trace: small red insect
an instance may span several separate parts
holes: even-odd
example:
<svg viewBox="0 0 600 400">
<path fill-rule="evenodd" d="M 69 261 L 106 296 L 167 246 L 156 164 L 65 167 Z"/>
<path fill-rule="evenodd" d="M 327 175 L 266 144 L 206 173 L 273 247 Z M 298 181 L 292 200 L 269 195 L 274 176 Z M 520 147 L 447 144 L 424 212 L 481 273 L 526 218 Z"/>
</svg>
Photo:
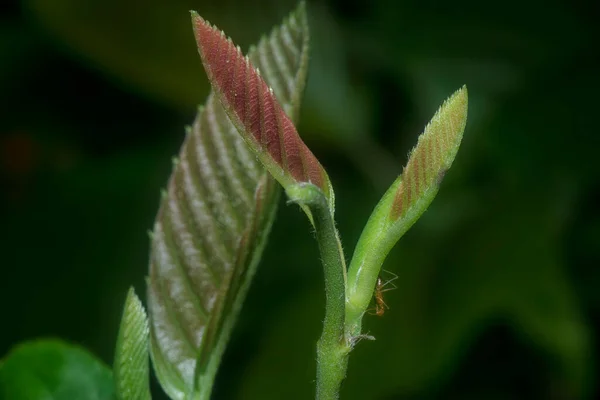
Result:
<svg viewBox="0 0 600 400">
<path fill-rule="evenodd" d="M 383 298 L 383 293 L 387 291 L 392 290 L 397 288 L 392 282 L 398 278 L 398 276 L 388 271 L 387 272 L 395 276 L 389 280 L 384 282 L 382 278 L 378 276 L 377 282 L 374 293 L 375 303 L 375 312 L 370 314 L 376 315 L 380 317 L 384 314 L 386 308 L 389 309 Z M 391 287 L 385 288 L 388 284 Z"/>
</svg>

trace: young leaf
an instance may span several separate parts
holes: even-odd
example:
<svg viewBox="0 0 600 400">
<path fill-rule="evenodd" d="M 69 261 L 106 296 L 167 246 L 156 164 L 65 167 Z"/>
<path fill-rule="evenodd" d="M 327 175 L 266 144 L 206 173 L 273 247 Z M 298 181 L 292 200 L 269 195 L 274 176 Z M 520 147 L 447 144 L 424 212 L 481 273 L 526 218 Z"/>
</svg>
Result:
<svg viewBox="0 0 600 400">
<path fill-rule="evenodd" d="M 21 344 L 14 348 L 0 364 L 0 399 L 21 400 L 37 400 L 41 399 L 62 400 L 110 400 L 114 399 L 113 381 L 110 369 L 94 356 L 85 350 L 58 340 L 39 340 Z"/>
<path fill-rule="evenodd" d="M 332 215 L 334 208 L 334 195 L 327 173 L 313 154 L 300 138 L 294 125 L 259 72 L 223 32 L 211 25 L 196 13 L 191 13 L 198 49 L 208 77 L 216 94 L 231 120 L 247 143 L 270 173 L 277 179 L 286 190 L 295 184 L 308 182 L 318 187 L 326 196 Z M 274 53 L 277 57 L 282 51 Z"/>
<path fill-rule="evenodd" d="M 189 130 L 162 201 L 153 234 L 148 294 L 150 319 L 150 348 L 154 366 L 160 383 L 172 399 L 182 399 L 193 395 L 201 399 L 209 398 L 213 380 L 227 341 L 256 269 L 276 210 L 280 189 L 246 146 L 215 95 L 211 94 Z M 302 3 L 284 23 L 250 51 L 249 57 L 267 71 L 266 79 L 274 85 L 279 101 L 296 116 L 305 83 L 308 57 L 308 31 L 304 7 Z"/>
<path fill-rule="evenodd" d="M 130 288 L 127 295 L 117 341 L 114 365 L 114 377 L 117 399 L 122 400 L 147 400 L 151 398 L 149 386 L 149 372 L 148 363 L 149 359 L 148 348 L 149 327 L 145 311 L 133 288 Z"/>
<path fill-rule="evenodd" d="M 384 260 L 391 249 L 400 238 L 416 221 L 425 211 L 437 193 L 444 175 L 451 165 L 458 150 L 466 123 L 468 106 L 468 97 L 465 85 L 444 102 L 420 136 L 417 144 L 410 154 L 409 159 L 400 177 L 393 183 L 374 210 L 361 235 L 348 271 L 348 284 L 346 292 L 346 321 L 348 330 L 355 336 L 360 334 L 360 321 L 371 299 L 378 275 Z"/>
</svg>

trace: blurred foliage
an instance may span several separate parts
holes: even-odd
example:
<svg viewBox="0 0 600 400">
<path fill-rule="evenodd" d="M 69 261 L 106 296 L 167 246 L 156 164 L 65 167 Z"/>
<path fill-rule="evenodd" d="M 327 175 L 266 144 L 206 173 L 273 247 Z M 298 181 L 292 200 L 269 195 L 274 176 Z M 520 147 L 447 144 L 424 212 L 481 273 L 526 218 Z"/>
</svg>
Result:
<svg viewBox="0 0 600 400">
<path fill-rule="evenodd" d="M 596 156 L 600 143 L 595 111 L 600 84 L 597 59 L 598 2 L 519 2 L 347 1 L 308 1 L 313 53 L 299 131 L 327 169 L 336 190 L 336 213 L 348 256 L 372 208 L 406 161 L 406 154 L 441 101 L 465 82 L 469 88 L 469 119 L 461 150 L 433 205 L 393 251 L 384 268 L 398 275 L 397 290 L 384 293 L 390 308 L 382 318 L 366 317 L 365 326 L 378 340 L 359 344 L 351 359 L 343 399 L 377 399 L 576 399 L 597 397 L 597 342 L 600 331 L 600 165 Z M 203 102 L 209 91 L 193 41 L 188 9 L 196 9 L 246 47 L 293 8 L 295 1 L 256 0 L 184 1 L 15 0 L 0 4 L 0 187 L 1 255 L 0 301 L 4 328 L 0 334 L 0 355 L 21 341 L 50 334 L 84 345 L 110 364 L 124 295 L 131 282 L 141 291 L 148 260 L 148 231 L 158 208 L 159 190 L 165 186 L 172 160 L 184 137 L 183 126 L 192 120 L 195 104 Z M 217 380 L 215 398 L 305 398 L 312 396 L 315 364 L 314 349 L 322 319 L 324 295 L 316 247 L 305 218 L 294 207 L 283 207 Z"/>
<path fill-rule="evenodd" d="M 0 366 L 0 398 L 14 400 L 34 400 L 41 399 L 64 400 L 82 399 L 113 400 L 114 396 L 112 374 L 109 368 L 98 361 L 87 351 L 64 343 L 58 340 L 41 340 L 21 344 L 10 353 Z"/>
</svg>

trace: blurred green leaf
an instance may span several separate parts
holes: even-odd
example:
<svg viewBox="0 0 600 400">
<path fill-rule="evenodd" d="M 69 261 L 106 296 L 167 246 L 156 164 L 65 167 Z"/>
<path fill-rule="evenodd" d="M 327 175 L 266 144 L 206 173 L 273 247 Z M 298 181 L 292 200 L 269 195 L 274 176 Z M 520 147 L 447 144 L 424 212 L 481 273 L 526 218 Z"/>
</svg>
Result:
<svg viewBox="0 0 600 400">
<path fill-rule="evenodd" d="M 354 144 L 369 137 L 369 126 L 371 114 L 371 106 L 361 91 L 359 87 L 351 82 L 350 69 L 346 59 L 346 49 L 342 29 L 332 13 L 325 5 L 316 3 L 311 5 L 309 22 L 313 39 L 311 43 L 311 70 L 307 85 L 305 106 L 301 126 L 306 127 L 302 132 L 303 137 L 331 145 L 341 146 Z"/>
<path fill-rule="evenodd" d="M 21 344 L 12 350 L 0 365 L 0 398 L 14 400 L 110 400 L 114 398 L 112 377 L 110 369 L 88 352 L 78 347 L 56 340 L 40 340 Z"/>
<path fill-rule="evenodd" d="M 176 400 L 193 394 L 203 398 L 209 398 L 217 369 L 258 264 L 277 209 L 280 188 L 251 153 L 215 95 L 211 93 L 205 106 L 199 110 L 196 120 L 183 145 L 161 205 L 152 236 L 152 246 L 149 281 L 149 309 L 151 325 L 151 355 L 160 382 L 167 393 Z M 306 76 L 308 56 L 308 32 L 303 2 L 283 23 L 251 50 L 249 58 L 265 71 L 264 77 L 276 90 L 275 95 L 292 115 L 297 115 Z M 275 50 L 286 47 L 285 54 Z"/>
<path fill-rule="evenodd" d="M 141 4 L 134 0 L 91 0 L 82 2 L 75 0 L 24 0 L 27 11 L 56 39 L 74 51 L 98 69 L 150 96 L 171 105 L 189 110 L 196 106 L 209 90 L 209 86 L 201 71 L 201 65 L 197 56 L 189 22 L 189 9 L 197 9 L 205 17 L 217 22 L 233 36 L 243 38 L 241 45 L 247 46 L 252 38 L 257 38 L 277 18 L 296 1 L 258 0 L 253 7 L 246 7 L 243 3 L 216 1 L 197 2 L 192 0 L 148 0 Z"/>
</svg>

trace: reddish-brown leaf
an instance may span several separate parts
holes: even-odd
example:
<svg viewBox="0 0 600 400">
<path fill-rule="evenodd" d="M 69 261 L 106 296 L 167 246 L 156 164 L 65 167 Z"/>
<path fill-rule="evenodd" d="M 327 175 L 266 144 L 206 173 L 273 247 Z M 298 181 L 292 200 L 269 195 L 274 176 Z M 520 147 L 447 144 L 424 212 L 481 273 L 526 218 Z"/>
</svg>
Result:
<svg viewBox="0 0 600 400">
<path fill-rule="evenodd" d="M 192 16 L 195 35 L 200 55 L 209 79 L 228 115 L 244 139 L 258 156 L 269 171 L 285 188 L 289 185 L 304 182 L 309 182 L 319 187 L 331 201 L 333 195 L 327 174 L 317 159 L 300 138 L 294 125 L 277 100 L 272 91 L 248 59 L 222 32 L 210 24 L 194 12 Z"/>
</svg>

